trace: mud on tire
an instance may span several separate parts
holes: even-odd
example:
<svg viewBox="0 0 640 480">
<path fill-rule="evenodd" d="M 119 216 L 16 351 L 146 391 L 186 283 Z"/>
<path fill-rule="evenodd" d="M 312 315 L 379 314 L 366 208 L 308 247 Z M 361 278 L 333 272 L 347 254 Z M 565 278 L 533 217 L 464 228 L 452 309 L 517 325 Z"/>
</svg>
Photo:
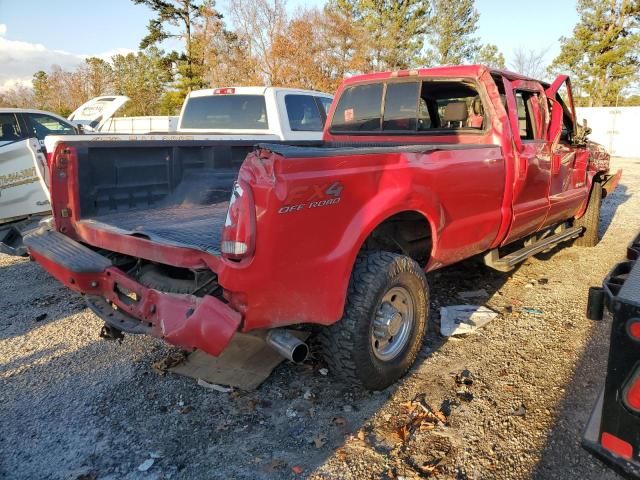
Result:
<svg viewBox="0 0 640 480">
<path fill-rule="evenodd" d="M 370 252 L 359 255 L 350 279 L 344 313 L 341 320 L 321 331 L 318 338 L 326 361 L 332 372 L 346 380 L 370 390 L 384 389 L 405 374 L 414 362 L 423 342 L 427 323 L 429 304 L 428 286 L 424 272 L 416 262 L 407 256 L 385 252 Z M 409 293 L 413 315 L 411 327 L 407 327 L 406 344 L 392 358 L 382 359 L 374 351 L 375 347 L 373 343 L 374 323 L 385 299 L 395 289 Z"/>
</svg>

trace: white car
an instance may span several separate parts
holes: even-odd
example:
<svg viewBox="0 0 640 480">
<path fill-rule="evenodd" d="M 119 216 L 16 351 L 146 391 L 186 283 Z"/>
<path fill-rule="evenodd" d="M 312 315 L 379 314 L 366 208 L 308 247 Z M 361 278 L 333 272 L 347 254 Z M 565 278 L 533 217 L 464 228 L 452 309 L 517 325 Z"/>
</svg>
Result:
<svg viewBox="0 0 640 480">
<path fill-rule="evenodd" d="M 48 190 L 41 179 L 46 165 L 46 158 L 44 150 L 44 138 L 48 135 L 73 135 L 79 132 L 78 128 L 60 116 L 46 111 L 4 108 L 0 110 L 0 252 L 20 255 L 26 253 L 21 241 L 21 233 L 35 221 L 50 213 L 50 202 Z"/>
</svg>

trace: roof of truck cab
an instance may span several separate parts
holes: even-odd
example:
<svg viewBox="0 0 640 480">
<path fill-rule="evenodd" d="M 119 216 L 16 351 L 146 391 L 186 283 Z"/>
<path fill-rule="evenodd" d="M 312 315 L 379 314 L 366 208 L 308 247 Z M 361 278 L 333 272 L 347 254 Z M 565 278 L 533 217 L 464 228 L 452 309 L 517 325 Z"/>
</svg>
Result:
<svg viewBox="0 0 640 480">
<path fill-rule="evenodd" d="M 228 87 L 219 87 L 207 89 L 195 90 L 189 93 L 189 97 L 209 96 L 214 94 L 215 90 L 224 89 L 234 89 L 234 94 L 255 95 L 263 95 L 270 91 L 284 91 L 292 93 L 310 94 L 331 97 L 333 95 L 329 93 L 311 90 L 282 87 L 254 86 L 242 87 L 230 86 Z"/>
<path fill-rule="evenodd" d="M 43 114 L 50 115 L 55 117 L 64 119 L 67 123 L 69 121 L 59 115 L 52 112 L 35 109 L 19 108 L 0 108 L 0 113 L 26 113 Z"/>
<path fill-rule="evenodd" d="M 36 109 L 16 108 L 0 108 L 0 113 L 11 113 L 34 114 L 39 114 L 51 116 L 69 125 L 73 125 L 73 123 L 67 119 L 59 115 L 49 111 L 45 111 Z"/>
<path fill-rule="evenodd" d="M 415 76 L 420 77 L 464 77 L 477 78 L 485 71 L 501 75 L 510 80 L 525 80 L 540 81 L 535 79 L 513 72 L 507 70 L 493 69 L 487 66 L 478 64 L 466 65 L 442 66 L 429 68 L 421 68 L 409 70 L 389 71 L 358 75 L 346 79 L 344 83 L 348 84 L 379 80 L 384 80 L 390 78 Z"/>
</svg>

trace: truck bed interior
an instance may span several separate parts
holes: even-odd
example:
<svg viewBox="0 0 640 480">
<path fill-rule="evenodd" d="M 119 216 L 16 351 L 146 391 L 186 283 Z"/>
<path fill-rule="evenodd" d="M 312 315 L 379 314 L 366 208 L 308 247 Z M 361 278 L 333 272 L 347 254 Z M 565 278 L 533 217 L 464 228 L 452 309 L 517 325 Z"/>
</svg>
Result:
<svg viewBox="0 0 640 480">
<path fill-rule="evenodd" d="M 146 146 L 142 148 L 112 148 L 91 147 L 91 151 L 79 149 L 79 173 L 81 216 L 80 222 L 94 229 L 109 231 L 150 239 L 155 242 L 200 250 L 212 254 L 220 254 L 220 237 L 234 180 L 249 148 L 234 149 L 221 146 L 158 147 Z"/>
</svg>

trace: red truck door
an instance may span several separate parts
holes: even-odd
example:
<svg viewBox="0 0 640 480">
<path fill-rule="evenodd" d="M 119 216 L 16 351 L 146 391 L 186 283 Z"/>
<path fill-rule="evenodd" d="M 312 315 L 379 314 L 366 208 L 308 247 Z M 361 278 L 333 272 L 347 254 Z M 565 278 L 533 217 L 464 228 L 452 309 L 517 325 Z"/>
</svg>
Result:
<svg viewBox="0 0 640 480">
<path fill-rule="evenodd" d="M 515 164 L 515 175 L 512 201 L 513 215 L 511 227 L 503 244 L 509 243 L 536 231 L 541 228 L 549 212 L 549 193 L 551 174 L 551 162 L 546 134 L 548 114 L 543 89 L 539 83 L 531 81 L 511 81 L 503 78 L 509 121 L 512 133 Z"/>
<path fill-rule="evenodd" d="M 551 161 L 550 206 L 549 213 L 543 226 L 550 226 L 574 216 L 583 203 L 588 193 L 587 177 L 588 153 L 585 148 L 578 148 L 570 144 L 570 139 L 575 133 L 576 120 L 570 81 L 567 75 L 560 75 L 545 92 L 551 109 L 551 116 L 552 128 L 548 129 L 547 139 Z"/>
</svg>

